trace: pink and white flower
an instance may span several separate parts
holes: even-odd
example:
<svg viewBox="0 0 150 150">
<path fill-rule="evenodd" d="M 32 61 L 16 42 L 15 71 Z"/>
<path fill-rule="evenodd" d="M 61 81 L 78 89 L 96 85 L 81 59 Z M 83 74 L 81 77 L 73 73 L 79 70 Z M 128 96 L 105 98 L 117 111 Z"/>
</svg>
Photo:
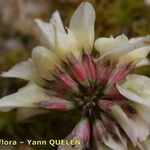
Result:
<svg viewBox="0 0 150 150">
<path fill-rule="evenodd" d="M 8 71 L 1 74 L 2 77 L 11 77 L 24 79 L 30 82 L 16 93 L 4 97 L 0 99 L 0 111 L 7 111 L 16 108 L 44 108 L 48 110 L 58 111 L 81 110 L 81 119 L 67 139 L 81 139 L 81 145 L 72 147 L 62 146 L 57 147 L 59 150 L 68 149 L 74 149 L 119 150 L 125 150 L 129 149 L 130 145 L 135 149 L 144 149 L 149 150 L 150 146 L 150 119 L 149 115 L 150 111 L 150 79 L 147 77 L 130 73 L 139 61 L 146 58 L 150 49 L 150 38 L 149 36 L 133 39 L 129 39 L 124 35 L 120 35 L 115 38 L 112 36 L 109 38 L 102 37 L 97 39 L 94 43 L 94 34 L 95 12 L 91 4 L 84 1 L 76 10 L 71 18 L 70 23 L 68 28 L 64 28 L 58 11 L 54 12 L 49 22 L 49 23 L 37 19 L 36 22 L 45 38 L 46 47 L 40 46 L 33 49 L 31 56 L 27 61 L 18 64 Z M 100 58 L 95 58 L 92 53 L 94 47 L 100 54 Z"/>
</svg>

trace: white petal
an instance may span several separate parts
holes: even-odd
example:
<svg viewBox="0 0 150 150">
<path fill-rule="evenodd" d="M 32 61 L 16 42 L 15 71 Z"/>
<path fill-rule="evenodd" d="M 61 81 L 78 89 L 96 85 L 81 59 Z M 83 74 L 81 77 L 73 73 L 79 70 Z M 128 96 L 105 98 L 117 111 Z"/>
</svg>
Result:
<svg viewBox="0 0 150 150">
<path fill-rule="evenodd" d="M 52 15 L 52 16 L 50 20 L 49 24 L 51 24 L 57 28 L 55 29 L 59 32 L 66 33 L 65 29 L 62 22 L 60 15 L 58 11 L 55 11 Z"/>
<path fill-rule="evenodd" d="M 142 39 L 137 41 L 138 42 L 131 43 L 127 43 L 126 45 L 126 43 L 117 47 L 110 49 L 99 58 L 101 59 L 107 56 L 108 56 L 113 59 L 115 59 L 122 56 L 123 55 L 124 55 L 130 52 L 138 49 L 142 47 L 144 47 L 150 45 L 150 36 L 147 36 L 143 38 Z"/>
<path fill-rule="evenodd" d="M 53 73 L 56 66 L 60 66 L 59 60 L 57 56 L 54 53 L 47 49 L 43 47 L 39 46 L 35 48 L 34 48 L 32 52 L 32 59 L 33 59 L 38 71 L 39 71 L 41 77 L 45 78 L 43 79 L 52 80 L 53 78 L 52 73 Z"/>
<path fill-rule="evenodd" d="M 143 143 L 144 148 L 146 148 L 143 150 L 150 150 L 150 135 Z"/>
<path fill-rule="evenodd" d="M 58 11 L 55 11 L 52 15 L 51 19 L 50 19 L 49 23 L 47 23 L 39 19 L 35 19 L 36 22 L 39 27 L 44 35 L 48 43 L 48 47 L 49 46 L 51 50 L 55 50 L 56 43 L 55 42 L 55 29 L 58 32 L 62 33 L 66 33 L 66 32 L 63 25 L 61 18 Z"/>
<path fill-rule="evenodd" d="M 147 77 L 141 75 L 131 74 L 133 75 L 128 75 L 125 81 L 122 83 L 118 85 L 117 86 L 118 89 L 121 94 L 130 100 L 131 100 L 138 103 L 150 106 L 150 79 Z"/>
<path fill-rule="evenodd" d="M 85 118 L 79 122 L 75 127 L 71 133 L 72 134 L 70 134 L 65 138 L 68 140 L 74 140 L 72 141 L 79 140 L 80 142 L 80 144 L 75 144 L 73 148 L 71 145 L 60 145 L 58 148 L 58 150 L 77 150 L 88 149 L 89 145 L 90 133 L 90 128 L 88 119 Z"/>
<path fill-rule="evenodd" d="M 136 110 L 139 115 L 150 125 L 150 107 L 140 104 L 136 103 L 133 103 L 133 106 Z"/>
<path fill-rule="evenodd" d="M 80 141 L 80 144 L 77 143 L 76 145 L 75 143 L 73 147 L 71 144 L 63 144 L 58 146 L 57 150 L 82 150 L 83 148 L 82 144 L 83 146 L 84 143 L 79 139 L 74 139 L 74 141 Z"/>
<path fill-rule="evenodd" d="M 89 145 L 90 133 L 90 127 L 89 120 L 86 118 L 85 118 L 81 120 L 75 127 L 71 133 L 71 134 L 66 137 L 66 139 L 70 139 L 68 140 L 75 139 L 82 139 L 80 140 L 84 143 L 83 148 L 85 145 L 85 147 Z"/>
<path fill-rule="evenodd" d="M 128 118 L 127 116 L 120 107 L 121 106 L 115 105 L 110 109 L 112 110 L 112 114 L 113 116 L 117 121 L 126 133 L 132 142 L 134 146 L 139 145 L 140 145 L 140 142 L 145 140 L 149 134 L 149 125 L 141 118 L 137 116 L 136 116 L 132 119 Z"/>
<path fill-rule="evenodd" d="M 136 64 L 143 60 L 145 60 L 150 51 L 150 46 L 144 46 L 146 47 L 139 48 L 134 51 L 127 53 L 129 54 L 124 55 L 121 57 L 119 59 L 120 64 L 122 64 L 122 65 L 128 62 L 132 62 L 131 61 L 135 63 Z M 143 39 L 141 38 L 133 38 L 129 40 L 129 43 L 133 43 L 138 41 Z M 148 60 L 147 62 L 149 62 Z M 144 63 L 145 65 L 145 62 Z"/>
<path fill-rule="evenodd" d="M 112 36 L 109 37 L 111 38 L 104 38 L 106 37 L 99 38 L 95 41 L 94 45 L 96 49 L 97 50 L 101 53 L 100 54 L 106 53 L 107 51 L 113 48 L 115 48 L 119 46 L 128 42 L 128 38 L 123 34 L 121 35 L 120 35 L 115 38 Z"/>
<path fill-rule="evenodd" d="M 39 76 L 38 71 L 37 71 L 34 63 L 32 59 L 29 58 L 28 60 L 15 65 L 15 66 L 12 67 L 9 71 L 5 72 L 4 72 L 0 75 L 3 77 L 11 77 L 23 79 L 31 81 L 35 81 L 35 82 L 40 84 L 44 84 L 44 80 Z"/>
<path fill-rule="evenodd" d="M 148 122 L 146 122 L 140 117 L 135 117 L 133 121 L 133 126 L 134 126 L 136 131 L 136 135 L 139 141 L 145 141 L 149 134 L 150 130 L 149 125 L 146 123 Z"/>
<path fill-rule="evenodd" d="M 48 47 L 60 58 L 65 61 L 66 61 L 66 56 L 72 54 L 76 57 L 78 58 L 82 57 L 80 56 L 82 51 L 81 47 L 73 33 L 68 29 L 68 34 L 65 30 L 61 19 L 58 11 L 57 11 L 53 13 L 49 23 L 47 23 L 38 19 L 35 20 L 37 24 L 40 28 L 42 32 L 45 36 L 47 40 L 48 44 Z"/>
<path fill-rule="evenodd" d="M 150 60 L 147 58 L 145 58 L 143 59 L 136 64 L 136 67 L 140 67 L 148 65 L 150 65 Z"/>
<path fill-rule="evenodd" d="M 46 45 L 48 45 L 48 46 L 51 50 L 55 50 L 55 33 L 54 26 L 39 19 L 37 19 L 35 20 L 37 24 L 42 32 L 42 34 L 45 36 L 42 36 L 46 38 L 43 40 L 46 40 Z"/>
<path fill-rule="evenodd" d="M 93 129 L 93 134 L 94 132 L 93 137 L 96 139 L 93 141 L 97 142 L 97 139 L 100 143 L 101 141 L 109 148 L 115 150 L 127 150 L 127 143 L 126 139 L 121 136 L 119 129 L 115 126 L 113 126 L 113 133 L 119 137 L 119 140 L 116 141 L 113 137 L 112 134 L 109 133 L 104 125 L 101 121 L 97 119 L 95 122 Z M 111 121 L 111 120 L 108 119 L 109 125 Z M 103 121 L 104 123 L 104 120 Z"/>
<path fill-rule="evenodd" d="M 24 87 L 19 90 L 19 91 L 15 93 L 4 97 L 0 99 L 0 111 L 2 107 L 3 108 L 8 108 L 25 107 L 36 107 L 38 106 L 34 103 L 36 103 L 46 99 L 47 97 L 45 93 L 43 88 L 40 87 L 33 83 L 30 83 L 28 84 Z"/>
<path fill-rule="evenodd" d="M 111 150 L 111 149 L 105 146 L 105 145 L 98 142 L 94 144 L 96 144 L 96 146 L 97 149 L 95 150 Z"/>
<path fill-rule="evenodd" d="M 133 134 L 132 128 L 133 128 L 130 124 L 130 122 L 127 116 L 126 115 L 118 105 L 116 105 L 111 108 L 113 117 L 114 117 L 123 129 L 127 134 L 129 137 L 134 143 L 135 144 L 136 143 L 136 139 Z"/>
<path fill-rule="evenodd" d="M 92 47 L 93 47 L 94 37 L 94 30 L 95 16 L 95 12 L 93 7 L 90 3 L 84 2 L 76 9 L 76 10 L 73 15 L 70 21 L 69 29 L 71 30 L 86 53 L 91 53 Z"/>
<path fill-rule="evenodd" d="M 137 42 L 138 41 L 142 39 L 144 37 L 134 37 L 136 38 L 132 38 L 128 41 L 131 43 Z"/>
<path fill-rule="evenodd" d="M 145 4 L 149 6 L 150 6 L 150 0 L 144 0 Z"/>
<path fill-rule="evenodd" d="M 37 108 L 18 108 L 17 111 L 17 121 L 21 121 L 29 118 L 34 116 L 44 114 L 49 112 L 49 111 Z"/>
<path fill-rule="evenodd" d="M 110 148 L 114 150 L 127 150 L 126 146 L 125 148 L 124 145 L 121 144 L 123 143 L 117 142 L 115 141 L 110 134 L 108 134 L 108 138 L 105 140 L 104 141 L 105 145 L 106 145 Z"/>
<path fill-rule="evenodd" d="M 56 48 L 55 52 L 57 56 L 61 59 L 65 61 L 68 56 L 68 59 L 71 55 L 71 54 L 77 58 L 79 58 L 80 60 L 81 56 L 82 50 L 76 39 L 70 30 L 68 30 L 68 34 L 63 34 L 59 32 L 56 32 Z"/>
</svg>

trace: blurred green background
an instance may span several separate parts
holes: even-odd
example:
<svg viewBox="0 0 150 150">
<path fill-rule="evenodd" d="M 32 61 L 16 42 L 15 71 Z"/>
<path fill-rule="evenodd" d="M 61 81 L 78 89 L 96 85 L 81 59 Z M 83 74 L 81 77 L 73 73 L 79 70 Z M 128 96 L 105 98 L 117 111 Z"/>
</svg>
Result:
<svg viewBox="0 0 150 150">
<path fill-rule="evenodd" d="M 34 22 L 34 18 L 40 18 L 46 21 L 48 21 L 51 15 L 55 10 L 59 10 L 64 23 L 67 27 L 70 18 L 73 12 L 76 8 L 82 1 L 80 0 L 0 0 L 0 72 L 7 70 L 11 67 L 18 62 L 22 61 L 27 59 L 30 55 L 31 50 L 36 46 L 40 44 L 38 36 L 39 32 Z M 144 36 L 150 33 L 150 0 L 86 0 L 92 3 L 96 11 L 96 24 L 95 28 L 96 33 L 96 37 L 101 37 L 113 35 L 115 36 L 124 33 L 129 37 Z M 70 133 L 73 128 L 78 120 L 80 119 L 80 115 L 74 112 L 58 113 L 51 112 L 47 114 L 34 117 L 20 121 L 16 121 L 16 110 L 13 110 L 7 113 L 0 113 L 0 139 L 15 139 L 17 140 L 34 139 L 38 140 L 55 139 L 63 138 Z M 20 87 L 24 86 L 27 82 L 22 80 L 16 79 L 8 79 L 0 78 L 0 97 L 10 94 L 17 91 Z M 16 147 L 1 147 L 0 145 L 0 150 L 6 150 L 10 148 L 10 150 L 40 149 L 57 149 L 52 147 L 28 147 L 25 145 L 19 145 Z M 150 77 L 150 66 L 148 65 L 146 66 L 139 67 L 134 70 L 135 73 L 143 74 Z"/>
</svg>

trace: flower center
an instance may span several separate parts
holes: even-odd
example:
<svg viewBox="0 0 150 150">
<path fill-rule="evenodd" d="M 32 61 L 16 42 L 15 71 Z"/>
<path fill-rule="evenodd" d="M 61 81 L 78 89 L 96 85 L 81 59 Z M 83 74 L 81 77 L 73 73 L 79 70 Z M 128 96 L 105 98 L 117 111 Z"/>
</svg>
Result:
<svg viewBox="0 0 150 150">
<path fill-rule="evenodd" d="M 104 82 L 99 82 L 102 80 L 98 78 L 99 72 L 98 68 L 92 57 L 87 55 L 83 54 L 82 58 L 80 61 L 73 58 L 68 60 L 69 63 L 65 63 L 63 62 L 62 68 L 58 68 L 56 69 L 54 74 L 55 78 L 55 80 L 52 86 L 52 90 L 56 92 L 58 96 L 71 101 L 75 102 L 76 105 L 83 108 L 87 108 L 89 109 L 93 107 L 96 107 L 97 103 L 97 101 L 103 97 L 104 96 L 105 82 L 105 74 L 103 75 L 104 77 L 102 77 Z M 111 70 L 107 69 L 107 76 L 110 71 Z"/>
<path fill-rule="evenodd" d="M 120 95 L 115 86 L 117 82 L 121 80 L 130 72 L 132 68 L 130 64 L 122 67 L 123 68 L 116 68 L 115 63 L 111 64 L 109 61 L 105 62 L 102 61 L 101 64 L 95 63 L 93 57 L 89 55 L 83 54 L 82 59 L 80 60 L 75 59 L 77 58 L 72 57 L 68 60 L 67 64 L 66 62 L 62 62 L 62 64 L 61 68 L 56 67 L 56 68 L 53 74 L 55 78 L 54 82 L 52 82 L 51 89 L 55 94 L 55 96 L 65 99 L 74 103 L 76 107 L 76 108 L 80 108 L 82 109 L 84 114 L 91 114 L 97 111 L 97 109 L 101 111 L 101 109 L 108 109 L 109 106 L 112 105 L 112 98 L 114 99 L 118 99 L 122 98 L 122 95 Z"/>
</svg>

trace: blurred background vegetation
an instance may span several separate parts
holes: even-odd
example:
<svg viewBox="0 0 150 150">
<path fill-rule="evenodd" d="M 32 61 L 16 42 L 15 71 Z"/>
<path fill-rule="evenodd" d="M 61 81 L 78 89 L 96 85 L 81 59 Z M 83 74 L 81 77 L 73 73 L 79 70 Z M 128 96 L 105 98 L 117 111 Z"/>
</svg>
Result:
<svg viewBox="0 0 150 150">
<path fill-rule="evenodd" d="M 25 60 L 30 56 L 30 52 L 35 46 L 39 45 L 39 32 L 36 25 L 35 26 L 34 18 L 40 18 L 46 21 L 48 21 L 51 15 L 55 10 L 59 10 L 64 23 L 67 27 L 70 18 L 73 12 L 76 8 L 82 1 L 80 0 L 0 0 L 0 72 L 7 70 L 11 67 L 18 62 Z M 150 33 L 150 0 L 86 0 L 91 2 L 96 10 L 96 37 L 102 36 L 101 37 L 113 35 L 115 36 L 124 33 L 129 37 L 144 36 Z M 54 139 L 63 138 L 71 132 L 76 123 L 80 118 L 77 114 L 73 112 L 68 113 L 55 113 L 51 112 L 47 114 L 34 117 L 26 119 L 20 121 L 16 121 L 16 110 L 13 110 L 7 113 L 0 113 L 0 139 L 13 139 L 20 140 L 29 139 L 44 140 L 53 138 Z M 0 97 L 10 94 L 17 91 L 20 87 L 24 86 L 28 82 L 17 79 L 8 79 L 0 78 Z M 25 145 L 19 145 L 16 147 L 0 147 L 0 150 L 10 149 L 11 150 L 22 150 L 41 149 L 57 149 L 50 147 L 28 147 Z M 148 65 L 146 66 L 139 67 L 134 70 L 135 73 L 143 74 L 150 77 L 150 66 Z"/>
</svg>

